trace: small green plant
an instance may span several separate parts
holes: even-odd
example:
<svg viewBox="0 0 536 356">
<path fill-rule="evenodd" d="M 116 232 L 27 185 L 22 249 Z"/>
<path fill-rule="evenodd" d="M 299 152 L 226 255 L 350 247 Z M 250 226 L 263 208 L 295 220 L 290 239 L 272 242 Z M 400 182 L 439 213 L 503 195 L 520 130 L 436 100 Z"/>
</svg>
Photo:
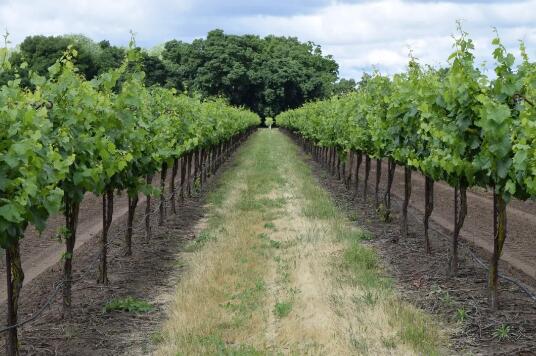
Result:
<svg viewBox="0 0 536 356">
<path fill-rule="evenodd" d="M 467 318 L 467 311 L 462 307 L 463 308 L 458 308 L 456 311 L 456 320 L 459 322 L 464 322 Z"/>
<path fill-rule="evenodd" d="M 361 298 L 361 299 L 366 305 L 370 305 L 371 306 L 375 305 L 377 300 L 377 296 L 370 290 L 366 292 L 365 293 Z"/>
<path fill-rule="evenodd" d="M 265 228 L 275 230 L 275 224 L 271 222 L 268 222 L 264 224 L 264 226 Z"/>
<path fill-rule="evenodd" d="M 193 252 L 197 251 L 201 248 L 208 242 L 214 240 L 215 240 L 215 236 L 210 233 L 210 231 L 206 230 L 202 230 L 197 237 L 186 245 L 184 249 L 185 252 Z"/>
<path fill-rule="evenodd" d="M 131 313 L 146 313 L 154 310 L 154 307 L 146 301 L 129 296 L 125 298 L 115 298 L 111 300 L 106 304 L 104 308 L 104 312 L 108 313 L 114 311 L 125 311 Z"/>
<path fill-rule="evenodd" d="M 381 340 L 383 345 L 388 349 L 392 349 L 396 348 L 396 341 L 394 337 L 383 337 L 382 335 Z"/>
<path fill-rule="evenodd" d="M 274 314 L 280 318 L 285 317 L 291 312 L 292 308 L 292 303 L 290 302 L 277 302 L 274 309 Z"/>
<path fill-rule="evenodd" d="M 510 326 L 505 324 L 501 324 L 494 332 L 494 337 L 501 341 L 508 339 L 510 336 L 511 328 Z"/>
<path fill-rule="evenodd" d="M 454 302 L 448 291 L 446 291 L 441 295 L 440 299 L 442 302 L 448 306 L 452 306 L 454 303 Z"/>
<path fill-rule="evenodd" d="M 198 179 L 197 177 L 193 183 L 193 189 L 194 193 L 199 193 L 201 190 L 201 183 L 199 178 Z"/>
<path fill-rule="evenodd" d="M 268 234 L 267 234 L 263 232 L 264 233 L 260 233 L 258 236 L 260 239 L 265 240 L 269 238 Z"/>
<path fill-rule="evenodd" d="M 281 242 L 274 240 L 270 240 L 270 246 L 276 249 L 279 249 L 281 246 Z"/>
<path fill-rule="evenodd" d="M 390 222 L 391 218 L 390 215 L 390 211 L 386 208 L 384 204 L 380 204 L 377 210 L 377 212 L 382 222 Z"/>
</svg>

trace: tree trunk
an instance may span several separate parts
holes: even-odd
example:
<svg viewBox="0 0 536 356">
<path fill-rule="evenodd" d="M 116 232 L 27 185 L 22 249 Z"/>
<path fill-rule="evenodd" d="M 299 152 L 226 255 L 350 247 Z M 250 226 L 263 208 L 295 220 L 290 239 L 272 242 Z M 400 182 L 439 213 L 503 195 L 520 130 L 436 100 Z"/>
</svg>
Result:
<svg viewBox="0 0 536 356">
<path fill-rule="evenodd" d="M 67 234 L 65 238 L 66 250 L 64 256 L 63 306 L 63 318 L 67 319 L 71 319 L 72 291 L 72 262 L 74 255 L 74 249 L 76 238 L 76 233 L 78 222 L 80 204 L 71 200 L 67 197 L 65 197 L 64 208 L 64 214 L 66 222 Z"/>
<path fill-rule="evenodd" d="M 201 180 L 200 184 L 201 188 L 202 188 L 206 180 L 207 164 L 207 150 L 205 147 L 201 152 Z"/>
<path fill-rule="evenodd" d="M 337 157 L 336 150 L 333 146 L 332 149 L 332 161 L 331 172 L 332 176 L 335 176 L 336 172 Z"/>
<path fill-rule="evenodd" d="M 113 202 L 114 194 L 113 196 L 114 189 L 109 188 L 103 196 L 103 204 L 102 208 L 103 216 L 103 227 L 100 242 L 101 252 L 100 256 L 100 260 L 97 279 L 97 283 L 107 285 L 109 282 L 107 274 L 107 257 L 108 239 L 108 235 L 109 229 L 111 225 L 113 216 Z"/>
<path fill-rule="evenodd" d="M 124 256 L 132 256 L 132 243 L 133 223 L 135 212 L 138 202 L 139 198 L 137 192 L 134 196 L 128 195 L 128 209 L 127 226 L 127 230 L 125 236 L 125 247 Z"/>
<path fill-rule="evenodd" d="M 18 321 L 18 302 L 24 278 L 24 275 L 20 256 L 19 241 L 18 238 L 14 243 L 5 250 L 6 260 L 7 290 L 7 304 L 8 309 L 7 314 L 7 326 L 15 326 L 8 330 L 6 340 L 6 355 L 11 356 L 19 356 L 17 327 L 15 327 Z"/>
<path fill-rule="evenodd" d="M 506 238 L 507 220 L 506 207 L 507 205 L 503 197 L 502 192 L 496 192 L 495 190 L 494 195 L 494 250 L 491 258 L 489 271 L 488 282 L 489 295 L 488 297 L 490 308 L 493 310 L 497 310 L 499 305 L 498 300 L 498 267 L 504 244 Z"/>
<path fill-rule="evenodd" d="M 460 187 L 455 187 L 454 206 L 454 229 L 452 239 L 452 244 L 449 259 L 449 271 L 448 275 L 452 277 L 457 275 L 458 271 L 458 244 L 460 231 L 463 226 L 464 222 L 467 212 L 467 207 L 466 188 L 464 185 L 460 185 Z"/>
<path fill-rule="evenodd" d="M 392 158 L 388 158 L 388 168 L 387 185 L 386 190 L 384 194 L 384 203 L 386 212 L 385 213 L 385 220 L 388 221 L 390 220 L 391 206 L 391 191 L 395 173 L 396 169 L 396 163 Z"/>
<path fill-rule="evenodd" d="M 182 156 L 181 159 L 180 178 L 180 191 L 179 196 L 182 202 L 183 199 L 184 200 L 186 176 L 187 164 L 187 160 L 186 156 Z"/>
<path fill-rule="evenodd" d="M 341 178 L 341 161 L 339 153 L 335 149 L 336 159 L 336 169 L 337 179 L 340 180 Z"/>
<path fill-rule="evenodd" d="M 367 200 L 368 186 L 368 182 L 371 166 L 371 160 L 370 156 L 366 155 L 365 162 L 365 176 L 364 181 L 363 196 L 365 203 Z"/>
<path fill-rule="evenodd" d="M 382 160 L 377 158 L 376 163 L 376 172 L 375 191 L 375 204 L 377 209 L 378 209 L 380 204 L 379 191 L 382 169 Z"/>
<path fill-rule="evenodd" d="M 347 162 L 345 168 L 345 185 L 347 190 L 351 189 L 350 188 L 352 178 L 352 174 L 353 170 L 352 170 L 354 162 L 354 155 L 352 151 L 351 150 L 347 152 Z"/>
<path fill-rule="evenodd" d="M 165 203 L 165 199 L 166 194 L 165 189 L 165 185 L 167 174 L 167 170 L 168 166 L 167 162 L 163 162 L 162 164 L 160 178 L 160 192 L 159 215 L 158 224 L 161 226 L 165 225 L 164 224 L 166 212 Z"/>
<path fill-rule="evenodd" d="M 192 171 L 192 164 L 193 152 L 189 152 L 187 156 L 187 193 L 188 197 L 191 197 L 192 193 L 192 184 L 191 180 L 192 176 L 191 177 Z"/>
<path fill-rule="evenodd" d="M 359 150 L 358 152 L 356 152 L 357 157 L 356 158 L 355 178 L 355 190 L 353 198 L 354 199 L 356 198 L 358 193 L 359 175 L 359 170 L 362 163 L 362 154 Z"/>
<path fill-rule="evenodd" d="M 434 205 L 434 180 L 427 176 L 425 178 L 425 210 L 423 222 L 424 226 L 425 250 L 427 254 L 431 254 L 431 248 L 429 238 L 429 219 L 433 211 Z"/>
<path fill-rule="evenodd" d="M 411 177 L 412 173 L 412 169 L 407 166 L 404 167 L 405 171 L 404 177 L 405 181 L 404 198 L 402 210 L 401 236 L 404 238 L 408 238 L 408 211 L 409 201 L 411 196 L 412 186 Z"/>
<path fill-rule="evenodd" d="M 152 238 L 151 223 L 151 195 L 146 195 L 146 199 L 145 218 L 145 234 L 146 240 L 150 240 Z M 146 183 L 151 186 L 153 176 L 152 174 L 146 176 Z"/>
<path fill-rule="evenodd" d="M 178 169 L 179 163 L 178 165 L 178 160 L 176 157 L 173 162 L 171 180 L 171 187 L 170 185 L 171 193 L 171 199 L 170 197 L 171 203 L 172 213 L 176 215 L 176 180 Z"/>
</svg>

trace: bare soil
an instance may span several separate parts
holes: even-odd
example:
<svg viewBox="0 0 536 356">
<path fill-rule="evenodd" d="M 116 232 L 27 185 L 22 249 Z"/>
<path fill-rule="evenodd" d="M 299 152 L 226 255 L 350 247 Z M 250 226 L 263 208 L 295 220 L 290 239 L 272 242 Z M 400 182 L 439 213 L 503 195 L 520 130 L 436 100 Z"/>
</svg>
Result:
<svg viewBox="0 0 536 356">
<path fill-rule="evenodd" d="M 48 269 L 56 264 L 60 260 L 65 249 L 65 245 L 57 239 L 58 234 L 61 228 L 65 226 L 65 220 L 63 214 L 57 214 L 50 217 L 47 223 L 45 230 L 40 233 L 30 225 L 20 243 L 22 265 L 25 274 L 24 285 L 29 283 L 35 278 Z M 102 198 L 88 192 L 81 203 L 75 250 L 76 250 L 91 240 L 101 232 L 102 228 Z M 128 211 L 128 199 L 126 193 L 114 195 L 114 207 L 113 220 L 114 222 L 126 215 Z M 5 284 L 3 282 L 0 286 L 0 302 L 4 303 L 7 297 Z M 0 257 L 0 275 L 5 276 L 5 259 Z M 158 186 L 160 181 L 159 174 L 153 178 L 153 185 Z M 145 202 L 145 197 L 140 194 L 139 206 Z M 172 174 L 168 174 L 167 180 L 168 184 Z"/>
<path fill-rule="evenodd" d="M 533 281 L 536 280 L 536 205 L 534 201 L 521 201 L 514 198 L 507 208 L 507 232 L 508 236 L 504 246 L 502 261 L 506 262 L 511 274 L 513 269 L 530 277 Z M 461 231 L 461 237 L 469 241 L 474 245 L 491 254 L 493 250 L 493 200 L 492 193 L 481 188 L 475 188 L 467 192 L 468 213 Z M 454 212 L 454 189 L 444 182 L 436 182 L 434 190 L 434 209 L 431 219 L 443 228 L 449 231 L 453 230 Z M 422 216 L 424 209 L 424 177 L 418 172 L 412 172 L 412 193 L 410 201 L 411 206 Z M 403 199 L 404 193 L 403 167 L 397 167 L 392 192 L 399 200 Z M 386 186 L 386 180 L 387 165 L 385 161 L 382 167 L 382 188 Z M 374 161 L 371 170 L 371 184 L 375 177 L 376 165 Z"/>
<path fill-rule="evenodd" d="M 376 211 L 374 201 L 375 162 L 373 162 L 369 182 L 368 202 L 363 201 L 363 170 L 360 175 L 359 193 L 355 201 L 353 191 L 348 191 L 342 182 L 333 177 L 314 160 L 310 159 L 310 163 L 321 184 L 330 192 L 335 202 L 372 235 L 370 243 L 383 258 L 387 274 L 393 276 L 403 297 L 424 310 L 452 323 L 455 327 L 451 340 L 451 349 L 461 353 L 469 352 L 481 355 L 536 355 L 536 304 L 516 286 L 506 281 L 500 282 L 500 310 L 493 312 L 487 306 L 487 272 L 473 259 L 473 254 L 487 263 L 492 224 L 490 193 L 482 191 L 468 193 L 468 214 L 462 236 L 466 239 L 460 242 L 460 264 L 459 275 L 454 278 L 447 277 L 448 255 L 453 209 L 452 205 L 453 191 L 444 184 L 436 184 L 434 218 L 431 223 L 430 236 L 433 252 L 430 256 L 424 252 L 424 230 L 422 224 L 422 207 L 424 203 L 424 179 L 414 172 L 409 224 L 410 238 L 401 240 L 398 244 L 392 242 L 394 236 L 400 233 L 400 221 L 397 213 L 400 209 L 403 192 L 403 170 L 398 167 L 393 186 L 392 218 L 390 222 L 384 222 Z M 505 250 L 505 257 L 509 263 L 501 262 L 500 271 L 512 274 L 534 288 L 534 274 L 527 275 L 518 261 L 533 269 L 536 262 L 535 240 L 530 236 L 536 229 L 535 203 L 515 201 L 509 209 L 509 241 Z M 501 327 L 509 329 L 505 337 L 501 338 L 498 331 Z M 464 312 L 466 317 L 460 322 L 459 314 Z M 387 180 L 382 177 L 382 192 Z"/>
</svg>

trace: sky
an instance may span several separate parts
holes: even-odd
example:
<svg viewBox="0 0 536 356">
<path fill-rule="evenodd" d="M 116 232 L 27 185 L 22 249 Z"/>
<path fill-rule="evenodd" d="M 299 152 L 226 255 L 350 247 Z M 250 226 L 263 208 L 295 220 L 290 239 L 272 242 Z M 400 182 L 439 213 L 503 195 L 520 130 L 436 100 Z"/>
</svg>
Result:
<svg viewBox="0 0 536 356">
<path fill-rule="evenodd" d="M 83 34 L 97 41 L 105 39 L 116 45 L 126 45 L 130 37 L 129 30 L 135 31 L 138 45 L 150 48 L 171 39 L 188 41 L 205 36 L 208 31 L 217 28 L 233 34 L 256 34 L 262 36 L 270 34 L 298 37 L 302 41 L 311 41 L 321 46 L 325 54 L 331 54 L 339 64 L 341 77 L 359 79 L 363 72 L 370 72 L 374 67 L 387 75 L 405 70 L 410 49 L 420 62 L 436 66 L 445 65 L 452 50 L 453 37 L 456 33 L 456 21 L 461 20 L 465 30 L 475 42 L 477 59 L 490 72 L 493 67 L 492 49 L 493 27 L 496 27 L 506 47 L 518 57 L 519 40 L 524 40 L 531 60 L 536 59 L 536 0 L 485 1 L 481 0 L 458 1 L 346 0 L 176 0 L 172 1 L 156 0 L 0 0 L 0 28 L 8 29 L 12 47 L 29 35 Z"/>
</svg>

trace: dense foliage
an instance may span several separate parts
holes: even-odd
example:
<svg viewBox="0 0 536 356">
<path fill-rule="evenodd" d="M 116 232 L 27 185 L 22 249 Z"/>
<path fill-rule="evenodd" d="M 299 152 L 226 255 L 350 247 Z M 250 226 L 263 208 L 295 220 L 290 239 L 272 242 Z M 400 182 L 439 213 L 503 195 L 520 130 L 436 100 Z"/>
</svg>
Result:
<svg viewBox="0 0 536 356">
<path fill-rule="evenodd" d="M 174 67 L 174 83 L 181 83 L 189 90 L 197 91 L 206 96 L 220 95 L 229 99 L 232 104 L 245 106 L 263 116 L 273 116 L 289 108 L 295 108 L 307 101 L 330 96 L 333 84 L 337 78 L 338 64 L 329 56 L 323 56 L 320 47 L 310 42 L 301 44 L 296 38 L 269 36 L 262 38 L 252 35 L 239 36 L 226 34 L 220 30 L 209 31 L 206 39 L 197 39 L 190 44 L 174 40 L 166 43 L 161 56 Z"/>
</svg>

